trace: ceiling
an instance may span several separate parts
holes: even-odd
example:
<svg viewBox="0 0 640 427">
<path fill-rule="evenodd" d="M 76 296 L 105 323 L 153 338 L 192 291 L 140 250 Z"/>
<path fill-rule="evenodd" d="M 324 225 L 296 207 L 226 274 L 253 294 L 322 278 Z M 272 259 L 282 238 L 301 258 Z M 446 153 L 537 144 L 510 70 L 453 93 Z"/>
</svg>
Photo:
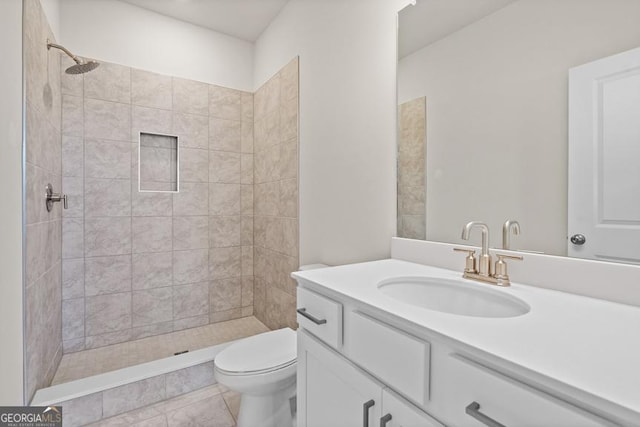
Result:
<svg viewBox="0 0 640 427">
<path fill-rule="evenodd" d="M 268 26 L 289 0 L 120 0 L 134 5 L 174 18 L 201 26 L 219 32 L 251 42 L 255 42 L 258 37 Z"/>
<path fill-rule="evenodd" d="M 417 0 L 417 4 L 413 6 L 409 5 L 399 13 L 399 58 L 402 58 L 457 31 L 470 24 L 514 2 L 516 0 Z"/>
</svg>

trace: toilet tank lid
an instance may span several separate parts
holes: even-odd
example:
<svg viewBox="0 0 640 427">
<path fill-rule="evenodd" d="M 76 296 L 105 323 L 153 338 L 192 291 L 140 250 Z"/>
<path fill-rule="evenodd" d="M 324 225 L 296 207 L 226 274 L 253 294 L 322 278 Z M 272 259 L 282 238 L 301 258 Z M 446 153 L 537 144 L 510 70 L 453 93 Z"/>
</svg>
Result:
<svg viewBox="0 0 640 427">
<path fill-rule="evenodd" d="M 297 349 L 296 332 L 289 328 L 285 328 L 268 332 L 246 338 L 230 345 L 216 356 L 214 362 L 218 369 L 229 372 L 245 373 L 272 370 L 278 367 L 291 364 L 296 358 Z"/>
</svg>

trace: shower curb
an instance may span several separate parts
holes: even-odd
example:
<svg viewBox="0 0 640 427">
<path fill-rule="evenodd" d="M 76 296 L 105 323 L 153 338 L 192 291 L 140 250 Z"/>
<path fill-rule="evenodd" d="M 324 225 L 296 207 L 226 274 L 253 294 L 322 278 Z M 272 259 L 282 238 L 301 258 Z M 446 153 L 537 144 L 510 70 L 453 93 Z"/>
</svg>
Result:
<svg viewBox="0 0 640 427">
<path fill-rule="evenodd" d="M 218 353 L 235 341 L 117 370 L 38 390 L 31 403 L 32 406 L 50 406 L 54 405 L 63 407 L 63 421 L 65 426 L 70 427 L 80 426 L 92 423 L 169 399 L 215 384 L 213 360 Z"/>
</svg>

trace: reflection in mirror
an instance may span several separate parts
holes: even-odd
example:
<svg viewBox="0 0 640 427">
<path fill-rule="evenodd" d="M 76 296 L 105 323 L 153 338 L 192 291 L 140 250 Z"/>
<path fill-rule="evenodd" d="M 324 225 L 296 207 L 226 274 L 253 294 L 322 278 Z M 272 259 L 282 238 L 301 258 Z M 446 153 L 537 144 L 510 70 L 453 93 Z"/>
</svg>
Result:
<svg viewBox="0 0 640 427">
<path fill-rule="evenodd" d="M 521 235 L 511 236 L 511 249 L 578 256 L 640 263 L 640 243 L 620 245 L 635 253 L 600 256 L 598 213 L 572 212 L 575 216 L 594 215 L 596 225 L 586 229 L 570 229 L 568 204 L 575 196 L 570 193 L 569 170 L 569 130 L 580 124 L 569 122 L 569 82 L 570 70 L 640 46 L 640 0 L 417 0 L 417 4 L 400 11 L 398 83 L 399 125 L 398 170 L 398 234 L 414 237 L 424 228 L 424 239 L 461 244 L 460 231 L 465 223 L 474 220 L 486 222 L 491 228 L 491 247 L 501 247 L 502 227 L 506 220 L 517 220 L 521 228 Z M 624 186 L 610 185 L 614 178 L 622 182 L 611 170 L 631 170 L 629 164 L 634 147 L 620 155 L 619 147 L 629 147 L 640 121 L 627 119 L 629 109 L 638 112 L 638 104 L 628 108 L 612 107 L 607 111 L 609 133 L 604 138 L 593 132 L 572 143 L 592 146 L 597 141 L 610 158 L 628 162 L 618 168 L 609 162 L 605 171 L 593 171 L 586 189 L 598 201 L 600 186 L 608 190 L 607 200 L 628 196 L 633 189 L 640 191 L 640 173 L 637 182 Z M 425 199 L 408 192 L 403 167 L 412 165 L 403 152 L 404 136 L 420 133 L 420 129 L 409 130 L 410 123 L 423 124 L 402 118 L 406 102 L 425 99 L 424 160 Z M 640 224 L 640 207 L 618 222 Z M 577 251 L 569 236 L 584 234 L 587 241 Z M 601 164 L 602 159 L 575 158 L 571 164 Z M 424 206 L 424 225 L 413 224 L 420 216 L 417 206 Z M 624 72 L 640 74 L 640 62 Z M 640 90 L 630 78 L 626 90 Z M 624 98 L 640 103 L 640 95 Z M 596 98 L 591 111 L 598 111 Z M 626 127 L 611 131 L 613 125 Z M 614 206 L 627 206 L 616 201 Z"/>
</svg>

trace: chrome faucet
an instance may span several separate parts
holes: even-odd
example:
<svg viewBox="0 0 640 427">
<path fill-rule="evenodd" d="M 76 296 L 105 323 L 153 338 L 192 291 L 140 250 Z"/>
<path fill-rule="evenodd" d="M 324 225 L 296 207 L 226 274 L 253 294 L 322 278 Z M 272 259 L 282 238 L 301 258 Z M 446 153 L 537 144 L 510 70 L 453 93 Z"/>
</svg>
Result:
<svg viewBox="0 0 640 427">
<path fill-rule="evenodd" d="M 503 232 L 502 249 L 506 250 L 510 250 L 510 235 L 512 231 L 515 236 L 520 235 L 520 226 L 518 222 L 513 220 L 507 220 L 503 226 Z"/>
<path fill-rule="evenodd" d="M 463 228 L 461 238 L 468 241 L 472 228 L 480 228 L 482 232 L 482 244 L 480 257 L 478 263 L 476 263 L 476 249 L 454 248 L 454 251 L 466 252 L 468 254 L 465 261 L 464 278 L 480 281 L 500 286 L 510 286 L 510 280 L 507 271 L 507 266 L 505 259 L 523 260 L 523 256 L 517 256 L 502 254 L 496 254 L 498 259 L 495 265 L 495 274 L 491 260 L 491 256 L 489 252 L 489 229 L 486 223 L 473 221 L 466 224 Z M 514 234 L 519 234 L 519 224 L 514 221 L 507 221 L 505 225 L 507 232 L 514 226 Z"/>
<path fill-rule="evenodd" d="M 486 223 L 475 221 L 473 221 L 466 224 L 463 228 L 461 238 L 464 240 L 469 240 L 471 230 L 474 228 L 480 228 L 482 232 L 482 241 L 481 252 L 478 267 L 478 275 L 487 277 L 492 274 L 491 261 L 491 257 L 489 253 L 489 228 Z"/>
</svg>

